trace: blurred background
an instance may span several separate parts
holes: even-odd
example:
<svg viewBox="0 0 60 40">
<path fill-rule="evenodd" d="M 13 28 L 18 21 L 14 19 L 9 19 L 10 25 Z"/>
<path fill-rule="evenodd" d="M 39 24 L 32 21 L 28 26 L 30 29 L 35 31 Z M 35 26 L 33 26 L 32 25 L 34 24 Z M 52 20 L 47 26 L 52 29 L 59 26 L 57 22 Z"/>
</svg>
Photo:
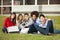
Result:
<svg viewBox="0 0 60 40">
<path fill-rule="evenodd" d="M 28 12 L 29 13 L 33 11 L 39 11 L 37 12 L 42 13 L 48 16 L 60 16 L 60 0 L 0 0 L 0 15 L 9 14 L 12 12 L 16 12 L 16 14 L 21 13 Z"/>
</svg>

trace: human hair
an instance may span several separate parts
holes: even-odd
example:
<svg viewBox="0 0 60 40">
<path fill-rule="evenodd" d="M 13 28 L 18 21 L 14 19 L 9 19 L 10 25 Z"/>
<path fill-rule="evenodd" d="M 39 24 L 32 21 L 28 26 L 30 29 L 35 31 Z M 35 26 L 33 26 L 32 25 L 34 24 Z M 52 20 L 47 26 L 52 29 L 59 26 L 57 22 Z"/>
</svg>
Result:
<svg viewBox="0 0 60 40">
<path fill-rule="evenodd" d="M 19 20 L 19 16 L 22 16 L 23 18 L 22 14 L 19 14 L 17 18 L 17 20 Z"/>
<path fill-rule="evenodd" d="M 39 19 L 41 16 L 45 18 L 45 15 L 41 14 L 40 13 Z"/>
<path fill-rule="evenodd" d="M 24 13 L 24 17 L 26 15 L 30 16 L 29 15 L 28 13 Z"/>
<path fill-rule="evenodd" d="M 14 11 L 10 16 L 10 20 L 13 13 L 14 14 L 15 16 L 12 20 L 13 24 L 16 24 L 16 14 Z"/>
<path fill-rule="evenodd" d="M 31 12 L 31 18 L 34 14 L 37 18 L 39 16 L 39 12 L 38 11 L 35 11 Z"/>
</svg>

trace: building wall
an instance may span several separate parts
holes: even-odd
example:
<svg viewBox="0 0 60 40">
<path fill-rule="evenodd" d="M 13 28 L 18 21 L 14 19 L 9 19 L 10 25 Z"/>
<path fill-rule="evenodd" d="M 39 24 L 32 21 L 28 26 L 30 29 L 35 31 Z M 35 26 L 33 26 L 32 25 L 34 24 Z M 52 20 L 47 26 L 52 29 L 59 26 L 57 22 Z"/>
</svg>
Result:
<svg viewBox="0 0 60 40">
<path fill-rule="evenodd" d="M 31 12 L 31 11 L 38 11 L 43 13 L 50 12 L 51 13 L 52 12 L 53 13 L 53 12 L 57 12 L 57 13 L 60 12 L 60 0 L 50 0 L 49 2 L 48 0 L 37 0 L 37 5 L 35 5 L 35 0 L 25 0 L 25 4 L 23 3 L 23 0 L 15 0 L 13 1 L 13 6 L 12 6 L 12 0 L 0 0 L 0 8 L 4 9 L 4 10 L 2 10 L 2 11 L 0 10 L 1 11 L 1 14 L 6 14 L 6 13 L 9 14 L 10 12 Z M 18 1 L 20 2 L 20 4 L 15 4 L 15 1 L 17 2 Z M 3 1 L 2 5 L 1 5 L 1 1 Z M 23 4 L 24 4 L 24 5 Z M 3 5 L 3 6 L 2 5 Z M 2 6 L 2 7 L 1 6 Z M 18 10 L 19 9 L 19 10 Z"/>
<path fill-rule="evenodd" d="M 20 5 L 20 7 L 18 4 L 17 6 L 13 6 L 12 11 L 15 12 L 29 12 L 33 11 L 44 12 L 60 12 L 60 5 L 22 5 L 24 6 Z M 18 9 L 19 9 L 19 10 L 18 11 Z"/>
</svg>

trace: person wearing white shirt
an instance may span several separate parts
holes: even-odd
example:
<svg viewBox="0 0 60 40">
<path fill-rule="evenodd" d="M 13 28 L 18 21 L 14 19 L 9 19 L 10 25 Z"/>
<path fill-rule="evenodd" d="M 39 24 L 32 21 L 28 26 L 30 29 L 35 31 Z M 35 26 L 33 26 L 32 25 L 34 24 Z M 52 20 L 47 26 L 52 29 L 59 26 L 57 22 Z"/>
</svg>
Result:
<svg viewBox="0 0 60 40">
<path fill-rule="evenodd" d="M 32 26 L 33 22 L 31 19 L 30 17 L 29 19 L 29 14 L 27 12 L 26 14 L 25 12 L 24 17 L 23 23 L 24 21 L 24 26 L 25 28 L 29 28 L 31 24 Z"/>
<path fill-rule="evenodd" d="M 22 14 L 19 14 L 17 18 L 16 25 L 18 26 L 19 30 L 20 32 L 23 27 L 24 21 L 23 23 L 23 18 Z"/>
<path fill-rule="evenodd" d="M 50 20 L 45 19 L 45 17 L 42 13 L 39 17 L 39 20 L 36 21 L 35 28 L 41 33 L 45 35 L 49 35 L 54 33 L 54 30 L 52 21 Z"/>
</svg>

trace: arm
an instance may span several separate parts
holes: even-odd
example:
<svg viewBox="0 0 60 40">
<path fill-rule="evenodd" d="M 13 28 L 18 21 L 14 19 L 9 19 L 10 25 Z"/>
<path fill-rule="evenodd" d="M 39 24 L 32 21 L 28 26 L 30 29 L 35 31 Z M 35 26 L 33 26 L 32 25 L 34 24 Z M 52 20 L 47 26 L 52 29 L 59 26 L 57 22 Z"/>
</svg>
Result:
<svg viewBox="0 0 60 40">
<path fill-rule="evenodd" d="M 33 24 L 33 20 L 31 19 L 29 19 L 29 20 L 25 26 L 27 27 Z"/>
</svg>

